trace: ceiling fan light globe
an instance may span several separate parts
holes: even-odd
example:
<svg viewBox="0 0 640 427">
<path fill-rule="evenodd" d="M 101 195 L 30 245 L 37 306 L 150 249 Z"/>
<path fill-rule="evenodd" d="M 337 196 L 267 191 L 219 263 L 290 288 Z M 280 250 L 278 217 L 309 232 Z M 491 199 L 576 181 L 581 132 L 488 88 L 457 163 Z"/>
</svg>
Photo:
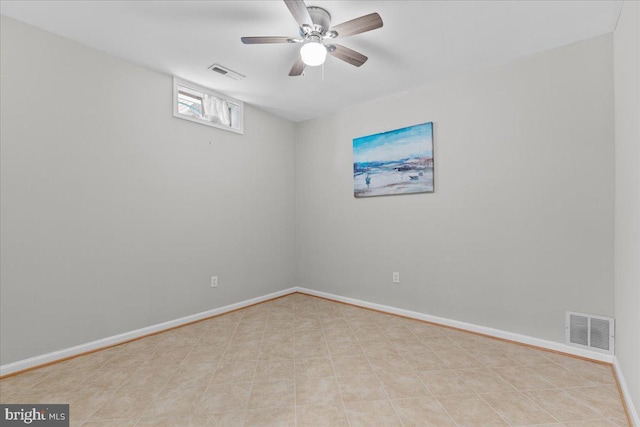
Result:
<svg viewBox="0 0 640 427">
<path fill-rule="evenodd" d="M 325 62 L 327 51 L 324 45 L 318 42 L 308 42 L 303 45 L 300 51 L 300 54 L 304 63 L 309 66 L 317 66 L 321 65 Z"/>
</svg>

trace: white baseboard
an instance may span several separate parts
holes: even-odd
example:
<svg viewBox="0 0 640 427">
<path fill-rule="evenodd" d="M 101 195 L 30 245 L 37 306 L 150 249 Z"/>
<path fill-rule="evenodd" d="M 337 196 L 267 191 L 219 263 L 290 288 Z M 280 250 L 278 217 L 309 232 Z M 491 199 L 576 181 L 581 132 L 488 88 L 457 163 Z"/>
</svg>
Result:
<svg viewBox="0 0 640 427">
<path fill-rule="evenodd" d="M 301 287 L 294 287 L 262 296 L 188 316 L 105 338 L 69 348 L 52 352 L 0 366 L 0 377 L 95 350 L 115 345 L 158 332 L 225 313 L 296 292 L 302 293 L 379 311 L 478 333 L 494 337 L 586 358 L 612 364 L 616 373 L 630 416 L 635 427 L 640 427 L 640 419 L 631 398 L 624 378 L 618 362 L 615 356 L 572 347 L 564 344 L 492 328 L 430 315 L 385 305 L 373 303 L 329 293 L 309 289 Z"/>
<path fill-rule="evenodd" d="M 102 348 L 111 346 L 147 335 L 218 315 L 249 306 L 258 303 L 296 292 L 296 288 L 291 288 L 262 296 L 214 309 L 192 315 L 157 324 L 121 334 L 116 335 L 57 351 L 52 352 L 3 365 L 0 365 L 0 377 L 52 362 L 81 354 Z"/>
<path fill-rule="evenodd" d="M 622 392 L 626 405 L 628 411 L 632 421 L 633 427 L 640 427 L 640 418 L 638 413 L 631 398 L 626 382 L 623 375 L 618 361 L 616 357 L 614 357 L 613 366 L 617 377 L 618 383 Z"/>
<path fill-rule="evenodd" d="M 497 329 L 482 326 L 435 316 L 385 305 L 377 304 L 337 295 L 308 289 L 301 287 L 294 288 L 299 292 L 350 304 L 357 306 L 376 310 L 406 317 L 461 329 L 511 341 L 569 354 L 597 361 L 609 363 L 613 363 L 614 356 L 574 347 L 564 344 Z"/>
</svg>

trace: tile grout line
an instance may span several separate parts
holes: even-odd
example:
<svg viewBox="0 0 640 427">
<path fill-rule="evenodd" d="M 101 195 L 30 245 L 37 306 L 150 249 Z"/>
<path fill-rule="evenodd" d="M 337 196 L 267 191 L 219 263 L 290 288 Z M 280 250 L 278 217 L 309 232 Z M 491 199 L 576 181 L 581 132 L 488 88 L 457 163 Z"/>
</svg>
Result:
<svg viewBox="0 0 640 427">
<path fill-rule="evenodd" d="M 454 425 L 458 426 L 458 424 L 453 418 L 449 412 L 434 394 L 420 376 L 417 375 L 418 379 L 431 395 L 439 406 L 449 418 Z M 428 349 L 428 345 L 416 335 L 411 331 L 410 331 L 416 338 L 421 343 Z M 460 380 L 464 382 L 458 375 L 454 370 L 450 368 L 446 370 L 451 370 Z M 432 352 L 437 359 L 441 360 L 437 354 Z M 411 371 L 417 374 L 414 369 L 410 367 Z M 446 338 L 450 339 L 449 337 Z M 402 355 L 399 356 L 402 357 Z"/>
<path fill-rule="evenodd" d="M 298 417 L 297 390 L 296 369 L 295 346 L 295 301 L 292 305 L 292 314 L 291 318 L 292 326 L 292 332 L 293 338 L 292 342 L 293 346 L 293 380 L 294 406 L 294 426 L 297 427 L 298 423 Z"/>
<path fill-rule="evenodd" d="M 294 426 L 298 427 L 297 426 L 297 400 L 296 391 L 297 373 L 296 342 L 296 330 L 295 323 L 296 325 L 295 314 L 296 310 L 295 305 L 295 298 L 292 302 L 292 319 L 293 349 L 294 371 L 294 379 L 293 377 L 294 385 Z"/>
<path fill-rule="evenodd" d="M 379 377 L 377 372 L 374 371 L 374 374 L 382 386 L 386 396 L 394 411 L 394 412 L 400 421 L 402 425 L 406 427 L 405 424 L 397 410 L 390 396 Z M 410 372 L 415 375 L 418 380 L 429 393 L 432 394 L 428 388 L 424 384 L 421 379 L 417 376 L 412 367 Z M 384 337 L 389 341 L 390 339 L 379 326 L 380 325 L 376 325 Z M 394 346 L 394 351 L 403 359 L 402 355 L 396 351 Z M 417 339 L 417 337 L 410 330 L 409 332 Z M 420 340 L 417 341 L 421 342 Z M 406 359 L 405 362 L 406 364 Z"/>
<path fill-rule="evenodd" d="M 460 425 L 446 408 L 437 396 L 434 395 L 434 398 L 438 404 L 444 411 L 456 427 L 461 427 Z M 464 380 L 464 379 L 459 376 L 455 369 L 451 367 L 447 366 L 447 370 L 451 370 L 471 391 L 474 395 L 478 395 L 477 394 L 474 389 L 471 388 Z M 457 348 L 462 349 L 462 347 L 449 336 L 447 334 L 446 336 Z M 436 354 L 438 353 L 431 351 L 434 355 L 440 362 L 444 364 L 441 357 Z M 428 386 L 420 379 L 423 384 L 429 390 Z M 415 369 L 411 368 L 412 372 Z"/>
<path fill-rule="evenodd" d="M 214 377 L 222 362 L 232 340 L 240 324 L 241 318 L 236 323 L 233 332 L 224 347 L 224 349 L 219 360 L 218 361 L 211 377 L 208 382 L 202 395 L 199 401 L 194 410 L 195 413 L 197 413 L 200 406 L 204 400 L 204 397 L 212 382 Z M 246 414 L 243 417 L 243 424 L 244 422 L 244 418 Z M 235 312 L 240 311 L 239 309 Z"/>
<path fill-rule="evenodd" d="M 369 358 L 366 353 L 362 347 L 358 338 L 355 334 L 352 328 L 350 322 L 348 324 L 358 343 L 358 345 L 362 351 L 369 366 L 379 384 L 383 391 L 397 418 L 404 427 L 404 423 L 401 418 L 391 400 L 383 384 L 375 371 L 371 366 Z M 382 335 L 386 337 L 378 325 L 374 321 L 374 324 L 378 330 Z M 395 348 L 394 351 L 395 353 Z"/>
<path fill-rule="evenodd" d="M 507 419 L 495 408 L 484 398 L 483 397 L 481 393 L 477 393 L 478 398 L 483 402 L 490 408 L 502 419 L 510 426 L 514 425 Z"/>
<path fill-rule="evenodd" d="M 296 322 L 296 312 L 302 309 L 296 309 L 296 302 L 294 299 L 293 304 L 293 338 L 294 376 L 294 390 L 297 390 L 296 386 L 297 378 L 297 361 L 299 357 L 296 354 L 296 348 L 297 336 L 299 332 L 297 334 Z M 297 396 L 295 396 L 295 400 L 296 404 L 295 409 L 295 425 L 296 427 L 298 422 L 297 417 L 297 410 L 298 412 L 297 403 Z M 314 310 L 317 312 L 315 301 L 313 303 Z M 317 356 L 305 357 L 301 357 L 302 359 L 307 358 L 314 358 Z M 318 320 L 317 315 L 313 319 Z M 333 365 L 332 368 L 333 371 Z"/>
<path fill-rule="evenodd" d="M 294 315 L 295 311 L 295 303 L 292 303 L 292 320 L 291 320 L 293 328 L 292 332 L 293 334 L 293 352 L 294 350 L 293 359 L 294 370 L 293 377 L 293 387 L 294 409 L 294 426 L 297 427 L 297 394 L 295 372 L 295 319 Z M 267 318 L 267 323 L 271 314 L 271 308 L 270 306 L 269 314 Z M 266 324 L 265 329 L 263 336 L 263 344 L 264 342 L 264 335 L 266 335 Z"/>
<path fill-rule="evenodd" d="M 460 425 L 454 418 L 437 396 L 434 395 L 434 397 L 439 406 L 444 410 L 454 424 L 458 427 L 460 427 Z M 451 367 L 447 366 L 447 369 L 452 371 L 471 391 L 474 395 L 478 395 L 477 394 L 474 389 L 468 386 L 464 380 L 456 371 L 456 370 Z M 454 340 L 449 336 L 445 335 L 452 343 L 454 345 L 458 348 L 462 350 L 463 348 Z M 442 358 L 435 352 L 431 351 L 438 360 L 443 364 Z"/>
<path fill-rule="evenodd" d="M 94 411 L 93 411 L 84 419 L 79 422 L 80 425 L 82 425 L 90 419 L 97 411 L 108 399 L 108 397 L 105 401 L 99 404 Z M 115 355 L 114 355 L 105 362 L 105 364 L 98 369 L 100 369 L 104 368 L 108 363 L 109 361 L 115 357 Z M 114 393 L 119 390 L 119 388 L 115 391 L 111 393 Z M 120 351 L 124 350 L 124 345 L 123 347 Z M 81 384 L 85 382 L 83 381 Z"/>
<path fill-rule="evenodd" d="M 267 307 L 268 307 L 269 311 L 267 313 L 267 318 L 264 323 L 260 344 L 260 348 L 259 348 L 255 366 L 254 365 L 254 370 L 252 378 L 247 402 L 247 406 L 244 419 L 243 420 L 243 427 L 246 420 L 247 414 L 248 416 L 250 411 L 249 406 L 253 389 L 255 382 L 255 378 L 257 370 L 258 363 L 260 362 L 260 357 L 262 346 L 264 342 L 264 338 L 266 333 L 266 327 L 269 316 L 271 309 L 270 303 Z M 255 409 L 261 409 L 260 407 Z"/>
<path fill-rule="evenodd" d="M 494 371 L 494 367 L 489 365 L 478 358 L 470 351 L 463 346 L 453 340 L 453 343 L 472 357 L 483 367 L 481 368 L 458 368 L 461 369 L 483 369 L 496 375 L 502 381 L 512 389 L 511 392 L 521 392 L 509 382 Z M 486 404 L 502 419 L 509 425 L 513 425 L 500 413 L 478 392 L 465 381 L 464 378 L 460 377 L 456 371 L 456 369 L 450 368 L 450 369 L 461 381 L 467 385 L 476 397 Z M 436 396 L 434 396 L 438 403 L 449 416 L 456 425 L 458 425 Z M 489 350 L 495 350 L 506 357 L 510 358 L 498 348 L 494 347 L 488 347 Z M 428 347 L 426 343 L 418 337 L 416 336 L 419 341 Z M 429 389 L 427 385 L 420 379 L 427 389 Z M 514 360 L 520 367 L 521 365 L 518 361 Z M 441 359 L 438 355 L 434 353 L 437 358 Z"/>
<path fill-rule="evenodd" d="M 347 408 L 342 395 L 342 391 L 339 384 L 338 379 L 333 360 L 333 356 L 330 351 L 328 343 L 324 329 L 324 327 L 321 320 L 319 320 L 321 328 L 325 342 L 325 344 L 334 375 L 334 379 L 335 383 L 338 388 L 338 393 L 339 393 L 344 415 L 347 421 L 348 426 L 351 426 L 351 421 L 347 412 Z M 342 317 L 349 327 L 349 323 L 346 320 L 342 311 L 340 311 Z"/>
<path fill-rule="evenodd" d="M 553 388 L 548 389 L 549 390 L 555 390 L 560 391 L 564 393 L 569 396 L 572 400 L 578 403 L 583 403 L 566 392 L 566 389 L 569 388 L 576 389 L 574 388 L 591 387 L 599 385 L 597 384 L 593 384 L 585 386 L 567 387 L 559 387 L 554 384 L 549 382 L 543 377 L 536 372 L 529 370 L 527 366 L 539 366 L 543 364 L 538 364 L 534 365 L 521 365 L 526 369 L 530 372 L 540 377 L 544 380 L 550 383 Z M 483 363 L 486 367 L 493 371 L 504 380 L 513 388 L 517 391 L 524 395 L 526 399 L 530 401 L 549 415 L 553 419 L 558 421 L 557 418 L 552 415 L 522 391 L 517 389 L 491 367 Z M 585 380 L 590 381 L 586 378 L 577 372 L 566 367 L 560 363 L 544 354 L 542 355 L 549 360 L 543 365 L 552 365 L 557 366 L 562 368 L 573 375 L 575 375 Z M 497 412 L 490 403 L 486 401 L 482 394 L 476 392 L 480 398 Z M 601 419 L 607 419 L 600 411 L 595 410 L 596 413 L 602 417 Z M 570 420 L 567 422 L 578 421 L 582 421 L 580 420 Z M 522 364 L 519 361 L 513 360 L 520 365 Z M 547 390 L 547 389 L 540 389 L 543 390 Z M 501 416 L 503 419 L 505 418 Z"/>
<path fill-rule="evenodd" d="M 107 403 L 109 399 L 107 399 L 103 402 L 102 402 L 90 416 L 82 422 L 83 424 L 89 421 L 93 415 Z M 132 376 L 141 369 L 145 367 L 145 365 L 148 360 L 148 358 L 138 366 L 131 374 Z M 120 386 L 114 389 L 114 394 L 122 390 L 123 390 L 125 383 L 126 385 L 126 379 Z M 152 354 L 156 352 L 158 346 L 157 343 L 154 347 Z M 135 387 L 130 390 L 135 390 L 145 388 L 143 387 Z M 146 410 L 153 403 L 153 399 L 149 404 L 149 405 L 144 408 Z M 142 417 L 137 417 L 136 424 L 137 424 Z M 165 383 L 162 384 L 162 388 L 160 390 L 165 386 L 168 381 L 168 378 Z M 96 420 L 100 422 L 102 420 Z"/>
<path fill-rule="evenodd" d="M 510 426 L 514 425 L 506 418 L 495 408 L 483 397 L 481 393 L 477 392 L 476 393 L 479 399 L 483 402 L 490 408 L 502 419 Z M 510 387 L 511 387 L 512 391 L 510 392 L 516 391 L 517 393 L 517 389 L 511 384 L 507 381 L 502 378 L 497 374 L 488 366 L 483 362 L 481 360 L 477 359 L 483 366 L 487 371 L 495 375 L 503 382 Z"/>
<path fill-rule="evenodd" d="M 525 391 L 548 390 L 555 390 L 558 388 L 554 386 L 552 389 L 540 389 L 522 390 L 518 389 L 505 378 L 500 375 L 500 373 L 494 371 L 500 377 L 511 385 L 523 396 L 537 407 L 539 408 L 552 418 L 554 420 L 559 423 L 561 422 L 544 408 L 538 404 L 525 393 Z M 539 375 L 532 371 L 529 371 L 526 366 L 522 365 L 523 368 L 535 375 L 539 376 Z M 493 372 L 494 369 L 490 368 Z M 491 405 L 488 401 L 487 404 Z M 517 360 L 516 363 L 520 363 Z M 539 377 L 545 380 L 541 376 Z M 549 384 L 553 386 L 550 382 Z"/>
<path fill-rule="evenodd" d="M 519 392 L 527 399 L 543 411 L 548 414 L 551 418 L 555 420 L 559 423 L 561 423 L 561 421 L 559 420 L 544 408 L 536 402 L 526 394 L 522 391 Z"/>
<path fill-rule="evenodd" d="M 243 427 L 246 421 L 246 418 L 251 410 L 249 406 L 251 400 L 251 396 L 253 391 L 253 387 L 255 383 L 255 377 L 257 370 L 257 366 L 260 360 L 260 355 L 264 338 L 266 331 L 266 323 L 268 319 L 271 308 L 268 304 L 269 311 L 267 314 L 267 318 L 264 322 L 262 333 L 260 341 L 260 347 L 258 350 L 258 354 L 253 368 L 253 372 L 250 385 L 249 390 L 246 407 L 244 411 L 245 413 L 243 420 Z M 265 409 L 269 409 L 271 407 L 260 407 L 255 410 Z M 240 324 L 244 319 L 244 315 L 246 315 L 246 311 L 240 321 Z"/>
<path fill-rule="evenodd" d="M 495 375 L 512 389 L 510 392 L 518 392 L 523 395 L 525 393 L 520 392 L 515 386 L 505 379 L 490 366 L 478 359 L 477 359 L 483 366 L 487 370 Z M 474 390 L 478 398 L 487 405 L 502 419 L 510 426 L 514 425 L 507 419 L 495 408 L 483 396 L 483 394 Z M 514 360 L 520 367 L 521 365 L 518 361 Z M 551 418 L 555 420 L 555 417 L 551 416 Z M 465 384 L 464 378 L 461 378 Z M 495 367 L 496 370 L 500 367 Z"/>
<path fill-rule="evenodd" d="M 576 398 L 567 392 L 565 388 L 564 389 L 563 387 L 562 392 L 566 394 L 570 399 L 579 404 L 583 404 L 586 403 Z M 592 406 L 588 407 L 594 412 L 599 415 L 601 419 L 607 419 L 607 416 L 603 414 L 600 410 Z M 573 389 L 584 388 L 586 387 L 570 387 L 567 389 Z M 574 420 L 577 421 L 582 421 L 580 420 Z M 588 387 L 590 386 L 585 386 Z"/>
<path fill-rule="evenodd" d="M 332 354 L 329 347 L 324 328 L 323 323 L 318 314 L 318 321 L 320 324 L 320 329 L 321 329 L 325 344 L 325 346 L 332 370 L 334 374 L 333 380 L 338 388 L 338 393 L 339 393 L 344 415 L 346 419 L 349 426 L 351 425 L 347 412 L 345 403 L 342 396 L 342 392 L 339 385 L 338 380 L 337 372 L 336 372 Z M 317 301 L 314 301 L 314 305 L 319 315 L 318 305 Z"/>
</svg>

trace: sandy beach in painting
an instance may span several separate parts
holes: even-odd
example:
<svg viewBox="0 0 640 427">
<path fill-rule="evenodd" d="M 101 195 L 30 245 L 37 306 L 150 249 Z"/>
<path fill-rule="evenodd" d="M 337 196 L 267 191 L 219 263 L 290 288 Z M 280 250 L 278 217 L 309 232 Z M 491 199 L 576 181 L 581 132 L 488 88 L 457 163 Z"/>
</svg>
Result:
<svg viewBox="0 0 640 427">
<path fill-rule="evenodd" d="M 430 192 L 434 192 L 433 171 L 433 156 L 432 123 L 423 124 L 359 138 L 353 139 L 354 155 L 354 196 L 358 198 L 363 197 Z"/>
<path fill-rule="evenodd" d="M 354 193 L 355 197 L 362 197 L 384 195 L 431 192 L 433 191 L 433 168 L 426 168 L 422 169 L 423 175 L 421 176 L 415 173 L 417 171 L 398 171 L 392 168 L 386 167 L 371 168 L 369 175 L 369 186 L 366 182 L 367 173 L 362 173 L 354 176 Z M 410 178 L 416 176 L 418 178 Z"/>
</svg>

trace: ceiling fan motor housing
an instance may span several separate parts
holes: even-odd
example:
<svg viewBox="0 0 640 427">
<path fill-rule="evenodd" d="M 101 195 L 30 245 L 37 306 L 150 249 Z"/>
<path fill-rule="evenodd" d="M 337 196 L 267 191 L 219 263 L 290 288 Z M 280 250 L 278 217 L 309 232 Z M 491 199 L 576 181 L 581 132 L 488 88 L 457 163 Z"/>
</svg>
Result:
<svg viewBox="0 0 640 427">
<path fill-rule="evenodd" d="M 313 6 L 309 6 L 307 9 L 314 25 L 311 32 L 314 33 L 318 33 L 324 36 L 329 29 L 331 20 L 331 16 L 328 11 L 322 8 Z"/>
</svg>

